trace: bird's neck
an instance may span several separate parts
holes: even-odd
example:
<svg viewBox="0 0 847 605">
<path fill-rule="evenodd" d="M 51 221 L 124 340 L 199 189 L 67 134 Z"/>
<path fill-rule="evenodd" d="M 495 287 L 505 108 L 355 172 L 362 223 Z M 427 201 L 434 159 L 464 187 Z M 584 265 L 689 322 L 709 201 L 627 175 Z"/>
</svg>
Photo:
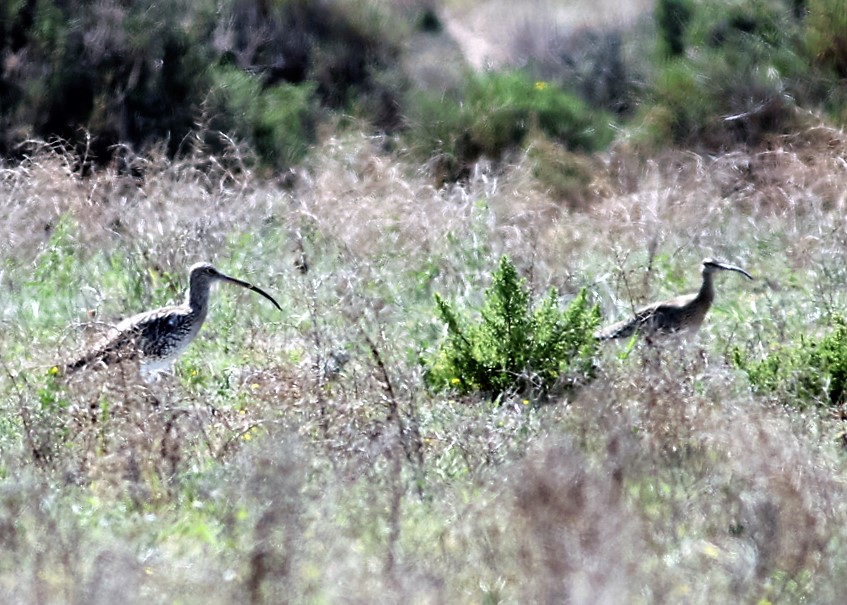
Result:
<svg viewBox="0 0 847 605">
<path fill-rule="evenodd" d="M 207 282 L 202 284 L 190 284 L 189 290 L 186 294 L 186 305 L 191 309 L 192 313 L 204 319 L 208 310 L 208 304 L 209 300 L 210 288 Z"/>
<path fill-rule="evenodd" d="M 698 299 L 708 301 L 710 304 L 714 298 L 714 290 L 712 277 L 712 273 L 703 273 L 703 280 L 698 295 Z"/>
</svg>

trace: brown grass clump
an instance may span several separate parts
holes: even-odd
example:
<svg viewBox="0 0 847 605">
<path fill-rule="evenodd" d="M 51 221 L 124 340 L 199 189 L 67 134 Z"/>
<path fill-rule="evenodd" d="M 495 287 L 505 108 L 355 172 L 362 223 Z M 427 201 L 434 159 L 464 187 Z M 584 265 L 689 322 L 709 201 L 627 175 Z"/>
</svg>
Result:
<svg viewBox="0 0 847 605">
<path fill-rule="evenodd" d="M 358 258 L 370 258 L 389 251 L 399 255 L 425 254 L 437 248 L 438 243 L 450 233 L 461 233 L 471 217 L 474 208 L 468 199 L 471 194 L 458 185 L 454 189 L 438 191 L 424 174 L 410 174 L 395 162 L 389 154 L 379 149 L 378 142 L 359 137 L 349 138 L 331 138 L 321 148 L 320 159 L 302 182 L 297 197 L 302 215 L 314 221 L 317 228 L 342 243 L 345 249 Z"/>
<path fill-rule="evenodd" d="M 617 603 L 631 600 L 635 568 L 635 553 L 641 550 L 636 520 L 627 511 L 622 489 L 614 474 L 603 468 L 594 469 L 571 444 L 562 443 L 535 451 L 515 470 L 515 495 L 514 512 L 520 564 L 526 581 L 521 601 L 545 603 Z"/>
<path fill-rule="evenodd" d="M 835 459 L 817 450 L 814 433 L 779 408 L 764 407 L 734 387 L 734 376 L 725 368 L 712 366 L 695 348 L 644 349 L 641 369 L 586 391 L 576 404 L 586 434 L 600 439 L 592 447 L 604 453 L 637 510 L 643 511 L 642 521 L 649 530 L 645 538 L 645 555 L 655 557 L 659 581 L 650 584 L 655 600 L 663 601 L 684 585 L 686 594 L 703 594 L 703 587 L 719 581 L 737 602 L 755 601 L 763 586 L 778 593 L 786 587 L 772 583 L 781 573 L 793 578 L 802 573 L 815 573 L 844 520 L 843 487 Z M 704 576 L 690 573 L 708 561 L 715 567 Z M 603 420 L 594 428 L 598 413 Z"/>
</svg>

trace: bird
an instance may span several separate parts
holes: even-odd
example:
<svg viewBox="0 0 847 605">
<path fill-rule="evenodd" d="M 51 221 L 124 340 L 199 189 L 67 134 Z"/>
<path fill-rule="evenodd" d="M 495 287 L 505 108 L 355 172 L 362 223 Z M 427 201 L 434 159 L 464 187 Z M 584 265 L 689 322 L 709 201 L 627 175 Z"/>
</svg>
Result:
<svg viewBox="0 0 847 605">
<path fill-rule="evenodd" d="M 142 376 L 146 377 L 169 369 L 177 357 L 182 353 L 198 334 L 207 316 L 211 284 L 217 281 L 232 283 L 253 291 L 268 299 L 278 310 L 283 310 L 271 295 L 249 283 L 224 274 L 208 262 L 199 262 L 189 268 L 189 285 L 183 305 L 168 306 L 134 315 L 125 319 L 109 330 L 106 336 L 78 358 L 64 366 L 62 374 L 69 374 L 87 366 L 98 364 L 112 365 L 124 360 L 139 360 Z"/>
<path fill-rule="evenodd" d="M 595 338 L 600 341 L 629 337 L 636 333 L 670 333 L 683 331 L 696 332 L 702 323 L 714 299 L 713 273 L 720 270 L 738 272 L 753 281 L 753 277 L 749 273 L 740 267 L 710 258 L 704 258 L 701 267 L 702 283 L 698 292 L 684 295 L 650 304 L 637 310 L 634 317 L 609 325 L 596 333 Z"/>
</svg>

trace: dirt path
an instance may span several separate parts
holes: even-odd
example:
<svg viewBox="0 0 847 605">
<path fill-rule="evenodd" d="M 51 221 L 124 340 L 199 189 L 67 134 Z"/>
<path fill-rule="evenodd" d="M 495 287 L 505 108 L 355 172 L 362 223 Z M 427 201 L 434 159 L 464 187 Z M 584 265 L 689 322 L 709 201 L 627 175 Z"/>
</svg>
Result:
<svg viewBox="0 0 847 605">
<path fill-rule="evenodd" d="M 544 51 L 546 40 L 566 35 L 570 32 L 586 27 L 625 27 L 652 10 L 656 0 L 631 0 L 625 3 L 618 0 L 528 0 L 517 2 L 513 0 L 486 0 L 470 6 L 444 10 L 442 20 L 448 33 L 460 47 L 467 63 L 477 70 L 502 67 L 521 59 L 519 49 L 528 45 Z"/>
</svg>

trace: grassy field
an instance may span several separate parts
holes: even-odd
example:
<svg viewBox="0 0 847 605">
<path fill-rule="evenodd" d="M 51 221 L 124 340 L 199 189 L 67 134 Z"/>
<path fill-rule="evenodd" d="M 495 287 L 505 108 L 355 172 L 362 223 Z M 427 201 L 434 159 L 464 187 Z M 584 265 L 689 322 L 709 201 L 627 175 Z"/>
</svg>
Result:
<svg viewBox="0 0 847 605">
<path fill-rule="evenodd" d="M 833 316 L 847 308 L 846 136 L 819 125 L 763 151 L 706 156 L 672 150 L 646 160 L 623 146 L 593 157 L 592 178 L 580 211 L 554 202 L 534 177 L 530 152 L 494 173 L 481 165 L 466 184 L 437 189 L 417 165 L 385 150 L 383 140 L 352 134 L 325 139 L 310 166 L 281 184 L 207 160 L 147 160 L 141 179 L 105 171 L 84 179 L 72 171 L 73 158 L 46 148 L 0 175 L 0 332 L 0 600 L 7 603 L 567 603 L 843 603 L 847 562 L 843 408 L 796 404 L 777 393 L 757 392 L 730 360 L 733 348 L 759 359 L 772 347 L 825 333 Z M 421 362 L 444 336 L 435 314 L 434 293 L 472 308 L 478 305 L 502 254 L 508 254 L 538 296 L 554 285 L 566 302 L 585 286 L 608 322 L 625 317 L 634 305 L 698 287 L 700 258 L 713 255 L 742 265 L 757 278 L 754 282 L 719 274 L 716 304 L 693 342 L 604 346 L 593 382 L 543 403 L 524 397 L 455 396 L 426 389 Z M 207 325 L 170 374 L 148 386 L 127 369 L 83 373 L 61 381 L 50 370 L 93 340 L 104 323 L 181 298 L 188 265 L 202 258 L 273 293 L 284 312 L 238 288 L 217 287 Z"/>
</svg>

